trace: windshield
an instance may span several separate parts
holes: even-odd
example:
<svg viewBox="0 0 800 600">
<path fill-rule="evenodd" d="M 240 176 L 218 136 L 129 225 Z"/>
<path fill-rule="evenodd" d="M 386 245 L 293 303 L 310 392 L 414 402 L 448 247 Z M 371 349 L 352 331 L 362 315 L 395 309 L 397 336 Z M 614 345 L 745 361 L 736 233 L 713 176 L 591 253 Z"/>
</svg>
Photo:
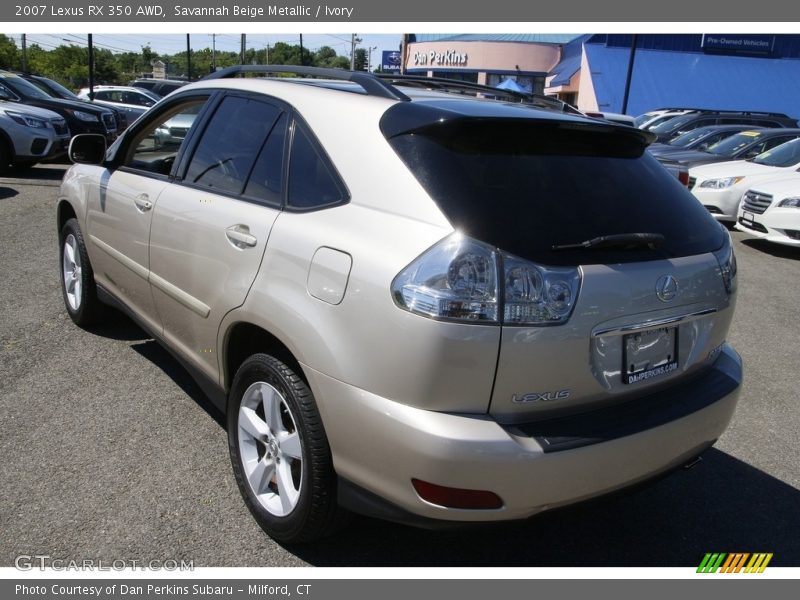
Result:
<svg viewBox="0 0 800 600">
<path fill-rule="evenodd" d="M 665 134 L 672 133 L 678 130 L 690 121 L 694 119 L 697 115 L 693 114 L 687 114 L 689 115 L 669 118 L 665 121 L 663 121 L 654 127 L 647 127 L 652 131 L 659 134 Z"/>
<path fill-rule="evenodd" d="M 22 98 L 47 99 L 51 99 L 51 96 L 27 81 L 17 76 L 0 76 L 0 81 L 13 91 L 18 96 Z"/>
<path fill-rule="evenodd" d="M 715 127 L 701 127 L 682 134 L 674 138 L 667 143 L 672 146 L 689 148 L 694 143 L 699 141 L 715 132 Z"/>
<path fill-rule="evenodd" d="M 723 156 L 732 156 L 747 146 L 756 141 L 763 135 L 755 131 L 745 131 L 729 137 L 709 147 L 706 151 L 712 154 Z"/>
<path fill-rule="evenodd" d="M 641 127 L 645 123 L 657 116 L 657 113 L 645 113 L 640 115 L 634 119 L 634 123 L 636 127 Z"/>
<path fill-rule="evenodd" d="M 47 92 L 50 92 L 57 97 L 72 100 L 77 100 L 79 99 L 74 92 L 73 92 L 59 83 L 51 79 L 42 78 L 44 79 L 35 79 L 30 82 Z"/>
<path fill-rule="evenodd" d="M 136 91 L 149 98 L 156 102 L 160 101 L 160 97 L 156 94 L 149 90 L 140 88 L 134 88 Z"/>
<path fill-rule="evenodd" d="M 797 139 L 787 142 L 760 154 L 752 160 L 758 164 L 777 167 L 791 167 L 800 163 L 800 139 Z"/>
</svg>

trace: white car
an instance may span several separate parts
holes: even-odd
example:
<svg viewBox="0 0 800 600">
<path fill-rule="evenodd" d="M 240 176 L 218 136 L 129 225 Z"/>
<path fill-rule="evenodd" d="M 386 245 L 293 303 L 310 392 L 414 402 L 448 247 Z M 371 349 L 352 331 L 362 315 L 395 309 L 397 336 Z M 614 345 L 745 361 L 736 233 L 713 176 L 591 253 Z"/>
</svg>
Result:
<svg viewBox="0 0 800 600">
<path fill-rule="evenodd" d="M 737 216 L 736 229 L 775 243 L 791 246 L 800 247 L 800 174 L 785 179 L 773 180 L 760 184 L 744 194 Z"/>
<path fill-rule="evenodd" d="M 760 154 L 750 161 L 730 161 L 699 166 L 689 170 L 690 181 L 695 180 L 691 191 L 718 221 L 736 222 L 738 208 L 743 194 L 755 184 L 767 180 L 784 178 L 789 174 L 800 171 L 800 137 Z"/>
<path fill-rule="evenodd" d="M 692 111 L 692 109 L 658 109 L 640 115 L 634 119 L 634 125 L 640 129 L 649 130 L 658 125 L 674 117 L 680 116 Z"/>
<path fill-rule="evenodd" d="M 608 112 L 588 111 L 584 111 L 585 116 L 602 119 L 616 123 L 636 127 L 634 117 L 625 114 Z"/>
<path fill-rule="evenodd" d="M 125 112 L 129 124 L 137 119 L 152 106 L 158 102 L 159 97 L 148 90 L 130 86 L 97 86 L 93 87 L 94 95 L 94 102 L 112 107 Z M 82 99 L 89 99 L 89 88 L 82 88 L 77 95 Z"/>
</svg>

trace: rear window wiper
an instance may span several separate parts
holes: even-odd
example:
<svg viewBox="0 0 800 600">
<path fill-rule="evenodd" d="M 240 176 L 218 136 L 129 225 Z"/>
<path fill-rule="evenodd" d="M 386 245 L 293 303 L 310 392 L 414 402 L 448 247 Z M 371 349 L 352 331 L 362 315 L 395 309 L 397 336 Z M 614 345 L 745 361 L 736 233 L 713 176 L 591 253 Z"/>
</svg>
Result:
<svg viewBox="0 0 800 600">
<path fill-rule="evenodd" d="M 561 250 L 584 249 L 614 249 L 631 250 L 644 247 L 654 249 L 665 241 L 664 235 L 656 233 L 629 233 L 600 236 L 579 243 L 555 245 L 551 249 L 555 251 Z"/>
</svg>

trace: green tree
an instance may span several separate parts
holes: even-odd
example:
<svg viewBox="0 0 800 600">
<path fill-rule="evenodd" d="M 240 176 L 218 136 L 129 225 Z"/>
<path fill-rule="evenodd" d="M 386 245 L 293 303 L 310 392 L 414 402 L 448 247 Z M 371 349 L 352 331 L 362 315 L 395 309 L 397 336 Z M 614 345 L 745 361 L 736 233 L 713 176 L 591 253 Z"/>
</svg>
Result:
<svg viewBox="0 0 800 600">
<path fill-rule="evenodd" d="M 334 49 L 328 46 L 323 46 L 313 54 L 313 63 L 315 66 L 332 68 L 338 68 L 349 69 L 349 63 L 346 57 L 337 55 Z"/>
<path fill-rule="evenodd" d="M 19 52 L 13 39 L 3 34 L 0 34 L 0 68 L 9 69 L 15 69 L 19 68 L 20 58 Z"/>
<path fill-rule="evenodd" d="M 355 50 L 354 71 L 366 71 L 368 68 L 368 59 L 367 50 L 363 48 L 358 48 Z"/>
</svg>

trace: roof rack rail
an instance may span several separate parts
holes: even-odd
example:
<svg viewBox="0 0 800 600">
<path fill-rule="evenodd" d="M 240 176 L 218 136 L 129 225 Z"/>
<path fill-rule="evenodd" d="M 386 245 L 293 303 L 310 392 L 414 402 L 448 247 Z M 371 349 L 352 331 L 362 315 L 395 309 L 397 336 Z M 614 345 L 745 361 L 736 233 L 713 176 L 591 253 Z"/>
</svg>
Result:
<svg viewBox="0 0 800 600">
<path fill-rule="evenodd" d="M 250 73 L 270 74 L 287 73 L 304 76 L 353 82 L 361 87 L 368 95 L 409 102 L 410 98 L 392 86 L 375 76 L 366 72 L 352 71 L 341 69 L 291 65 L 238 65 L 225 68 L 205 76 L 203 80 L 230 78 L 243 74 Z"/>
<path fill-rule="evenodd" d="M 423 75 L 405 74 L 377 73 L 374 77 L 391 82 L 394 85 L 411 86 L 429 89 L 463 91 L 473 92 L 511 99 L 515 101 L 547 108 L 554 108 L 563 112 L 578 114 L 583 114 L 573 106 L 559 99 L 538 94 L 502 89 L 466 81 L 437 77 L 428 77 Z"/>
<path fill-rule="evenodd" d="M 693 111 L 708 114 L 716 114 L 727 113 L 743 115 L 751 115 L 768 116 L 786 118 L 790 118 L 784 113 L 761 111 L 754 111 L 730 109 L 718 109 L 698 108 L 695 107 L 691 108 L 665 108 L 653 109 L 656 110 L 674 110 Z"/>
</svg>

